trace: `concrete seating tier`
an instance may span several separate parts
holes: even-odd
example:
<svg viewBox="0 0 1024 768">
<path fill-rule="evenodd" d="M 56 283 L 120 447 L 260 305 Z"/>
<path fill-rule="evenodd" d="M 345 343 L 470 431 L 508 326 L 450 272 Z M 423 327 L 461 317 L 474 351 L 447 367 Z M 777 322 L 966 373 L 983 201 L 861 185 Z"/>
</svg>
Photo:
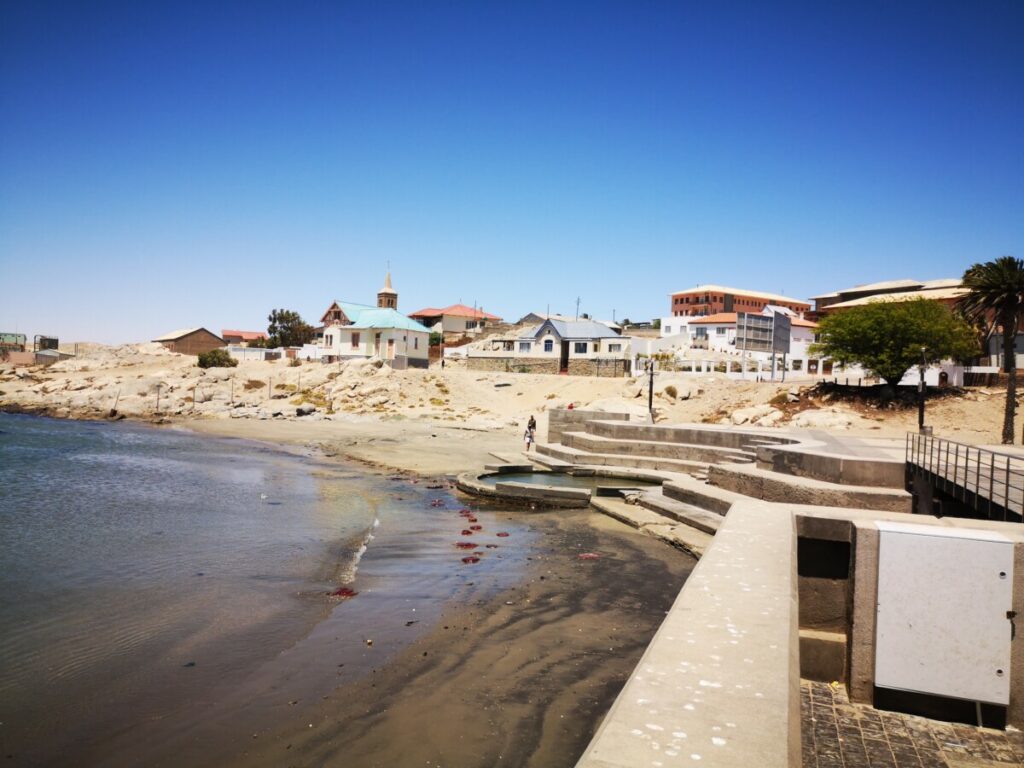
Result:
<svg viewBox="0 0 1024 768">
<path fill-rule="evenodd" d="M 912 496 L 904 490 L 866 486 L 845 485 L 780 473 L 750 465 L 715 465 L 709 468 L 708 483 L 718 488 L 748 497 L 768 501 L 810 505 L 879 510 L 910 513 L 912 509 Z"/>
<path fill-rule="evenodd" d="M 707 467 L 706 463 L 673 459 L 617 454 L 608 454 L 592 453 L 568 446 L 539 443 L 536 448 L 538 453 L 580 466 L 613 466 L 686 473 L 703 470 Z"/>
<path fill-rule="evenodd" d="M 725 462 L 753 462 L 756 457 L 755 453 L 734 448 L 677 442 L 633 439 L 624 439 L 602 436 L 580 431 L 563 432 L 562 439 L 563 445 L 598 454 L 624 454 L 712 463 Z"/>
<path fill-rule="evenodd" d="M 906 462 L 901 458 L 866 457 L 831 454 L 818 449 L 812 451 L 796 446 L 758 445 L 756 449 L 756 463 L 759 468 L 781 473 L 850 485 L 868 485 L 892 488 L 904 488 L 906 481 Z"/>
<path fill-rule="evenodd" d="M 789 438 L 754 429 L 748 430 L 738 430 L 728 427 L 713 425 L 651 425 L 628 422 L 596 421 L 585 422 L 585 430 L 588 434 L 621 440 L 648 441 L 659 443 L 672 443 L 744 450 L 749 450 L 750 445 L 780 445 L 796 442 Z"/>
</svg>

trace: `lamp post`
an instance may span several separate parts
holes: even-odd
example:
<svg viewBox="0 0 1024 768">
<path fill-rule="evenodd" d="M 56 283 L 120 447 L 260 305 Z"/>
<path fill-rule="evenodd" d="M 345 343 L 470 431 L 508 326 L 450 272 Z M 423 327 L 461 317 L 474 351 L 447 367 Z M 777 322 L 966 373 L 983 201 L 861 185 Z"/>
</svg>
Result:
<svg viewBox="0 0 1024 768">
<path fill-rule="evenodd" d="M 925 375 L 927 365 L 926 352 L 926 348 L 921 346 L 921 362 L 919 368 L 918 407 L 918 419 L 919 433 L 925 433 L 925 394 L 926 390 Z"/>
<path fill-rule="evenodd" d="M 654 371 L 654 360 L 650 357 L 646 363 L 649 376 L 649 394 L 648 401 L 649 413 L 654 424 L 653 403 L 653 393 Z"/>
</svg>

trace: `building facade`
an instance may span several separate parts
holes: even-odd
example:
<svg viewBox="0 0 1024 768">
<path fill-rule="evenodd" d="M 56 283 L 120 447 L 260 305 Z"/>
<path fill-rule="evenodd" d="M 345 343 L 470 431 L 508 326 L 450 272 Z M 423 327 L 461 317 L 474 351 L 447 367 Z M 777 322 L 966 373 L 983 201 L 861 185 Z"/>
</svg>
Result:
<svg viewBox="0 0 1024 768">
<path fill-rule="evenodd" d="M 489 324 L 493 325 L 502 322 L 502 317 L 487 313 L 480 309 L 472 308 L 462 304 L 457 304 L 442 308 L 425 308 L 410 314 L 409 317 L 419 322 L 432 332 L 450 334 L 477 334 Z"/>
<path fill-rule="evenodd" d="M 752 313 L 760 313 L 769 305 L 781 306 L 799 316 L 812 308 L 809 303 L 778 294 L 734 288 L 717 285 L 704 285 L 671 294 L 670 317 L 689 317 L 741 312 Z"/>
<path fill-rule="evenodd" d="M 193 328 L 176 330 L 152 340 L 160 343 L 172 352 L 197 356 L 202 353 L 208 352 L 226 346 L 225 340 L 204 328 Z"/>
<path fill-rule="evenodd" d="M 602 324 L 591 320 L 578 321 L 550 320 L 528 329 L 514 339 L 502 338 L 487 341 L 482 348 L 472 349 L 467 352 L 467 366 L 473 370 L 497 370 L 502 371 L 577 375 L 616 376 L 627 375 L 631 369 L 630 338 L 621 336 Z"/>
</svg>

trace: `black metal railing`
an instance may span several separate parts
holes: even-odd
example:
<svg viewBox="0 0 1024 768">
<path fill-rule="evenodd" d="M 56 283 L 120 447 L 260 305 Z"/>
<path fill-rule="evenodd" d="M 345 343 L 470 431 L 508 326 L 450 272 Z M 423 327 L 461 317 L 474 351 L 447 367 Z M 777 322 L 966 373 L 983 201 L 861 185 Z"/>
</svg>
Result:
<svg viewBox="0 0 1024 768">
<path fill-rule="evenodd" d="M 910 469 L 932 475 L 934 486 L 991 518 L 1007 520 L 1010 514 L 1024 517 L 1024 458 L 1001 452 L 969 445 L 924 434 L 908 433 L 906 441 L 906 461 Z"/>
</svg>

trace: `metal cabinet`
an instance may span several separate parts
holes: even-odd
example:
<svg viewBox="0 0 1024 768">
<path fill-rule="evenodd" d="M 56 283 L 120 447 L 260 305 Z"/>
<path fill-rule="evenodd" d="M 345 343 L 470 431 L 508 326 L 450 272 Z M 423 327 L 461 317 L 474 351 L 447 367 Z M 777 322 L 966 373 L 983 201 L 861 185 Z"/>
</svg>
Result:
<svg viewBox="0 0 1024 768">
<path fill-rule="evenodd" d="M 1012 618 L 1013 542 L 993 532 L 878 521 L 879 540 L 875 686 L 1000 705 L 1009 704 Z"/>
</svg>

